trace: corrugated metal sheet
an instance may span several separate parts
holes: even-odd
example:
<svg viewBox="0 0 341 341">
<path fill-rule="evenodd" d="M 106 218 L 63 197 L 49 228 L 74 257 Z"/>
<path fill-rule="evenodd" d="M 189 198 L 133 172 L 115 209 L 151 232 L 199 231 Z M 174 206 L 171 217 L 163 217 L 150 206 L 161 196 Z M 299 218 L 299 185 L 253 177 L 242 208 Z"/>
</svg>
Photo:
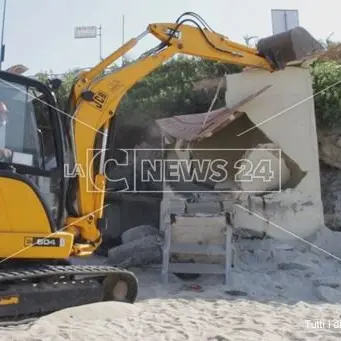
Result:
<svg viewBox="0 0 341 341">
<path fill-rule="evenodd" d="M 224 107 L 207 113 L 203 113 L 187 115 L 180 115 L 156 120 L 156 122 L 167 137 L 168 136 L 178 139 L 182 139 L 188 141 L 196 141 L 204 139 L 211 136 L 216 132 L 222 129 L 237 118 L 244 114 L 244 113 L 237 111 L 242 105 L 250 101 L 268 89 L 270 86 L 269 84 L 260 90 L 238 102 L 234 107 L 230 108 Z"/>
</svg>

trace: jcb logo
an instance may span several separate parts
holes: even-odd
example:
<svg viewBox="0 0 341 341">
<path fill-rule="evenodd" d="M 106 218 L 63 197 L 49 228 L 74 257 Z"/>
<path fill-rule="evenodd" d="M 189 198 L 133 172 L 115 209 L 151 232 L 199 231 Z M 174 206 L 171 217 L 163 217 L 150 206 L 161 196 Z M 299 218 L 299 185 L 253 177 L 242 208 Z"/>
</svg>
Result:
<svg viewBox="0 0 341 341">
<path fill-rule="evenodd" d="M 108 95 L 105 93 L 101 91 L 95 94 L 93 98 L 93 102 L 96 108 L 97 108 L 102 111 L 103 107 L 107 101 Z"/>
</svg>

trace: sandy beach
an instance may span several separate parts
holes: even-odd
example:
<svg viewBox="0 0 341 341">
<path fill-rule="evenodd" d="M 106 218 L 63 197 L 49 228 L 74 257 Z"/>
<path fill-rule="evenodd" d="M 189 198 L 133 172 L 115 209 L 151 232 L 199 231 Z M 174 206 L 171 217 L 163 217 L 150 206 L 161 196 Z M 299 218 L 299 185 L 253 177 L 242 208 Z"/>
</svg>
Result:
<svg viewBox="0 0 341 341">
<path fill-rule="evenodd" d="M 21 340 L 35 341 L 60 340 L 168 340 L 203 340 L 232 341 L 275 340 L 305 341 L 312 340 L 335 341 L 341 338 L 341 278 L 340 263 L 332 257 L 308 251 L 299 251 L 283 244 L 271 245 L 264 241 L 251 253 L 249 248 L 240 252 L 238 263 L 231 273 L 231 282 L 227 287 L 223 283 L 223 278 L 219 276 L 203 276 L 197 279 L 184 281 L 171 274 L 168 285 L 161 283 L 160 269 L 133 269 L 139 278 L 140 288 L 138 300 L 132 305 L 121 303 L 107 302 L 66 309 L 46 316 L 24 325 L 4 327 L 0 327 L 0 340 L 8 341 Z"/>
</svg>

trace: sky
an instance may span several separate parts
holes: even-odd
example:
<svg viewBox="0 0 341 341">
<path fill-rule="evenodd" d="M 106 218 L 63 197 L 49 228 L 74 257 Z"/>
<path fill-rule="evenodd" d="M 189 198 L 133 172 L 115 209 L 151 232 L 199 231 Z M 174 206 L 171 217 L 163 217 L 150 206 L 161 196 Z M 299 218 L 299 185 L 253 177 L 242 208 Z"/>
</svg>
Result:
<svg viewBox="0 0 341 341">
<path fill-rule="evenodd" d="M 7 47 L 3 69 L 15 64 L 23 64 L 29 68 L 28 75 L 43 71 L 51 71 L 56 74 L 66 72 L 74 68 L 89 67 L 93 66 L 100 60 L 99 39 L 74 39 L 74 26 L 91 25 L 102 26 L 102 56 L 106 56 L 122 45 L 122 20 L 123 14 L 125 19 L 124 32 L 125 40 L 132 38 L 144 31 L 148 24 L 155 22 L 174 22 L 184 11 L 192 11 L 201 15 L 214 30 L 238 42 L 244 42 L 243 36 L 248 35 L 264 37 L 272 34 L 271 9 L 297 9 L 299 13 L 299 24 L 305 28 L 317 39 L 324 39 L 332 34 L 331 38 L 335 40 L 341 40 L 341 23 L 337 0 L 312 1 L 302 0 L 248 0 L 238 1 L 216 0 L 175 0 L 171 1 L 159 0 L 126 0 L 120 1 L 105 0 L 7 0 L 6 16 L 4 34 L 4 43 Z M 127 57 L 136 58 L 143 52 L 157 44 L 155 40 L 146 38 Z M 3 13 L 3 0 L 0 0 L 0 21 Z"/>
</svg>

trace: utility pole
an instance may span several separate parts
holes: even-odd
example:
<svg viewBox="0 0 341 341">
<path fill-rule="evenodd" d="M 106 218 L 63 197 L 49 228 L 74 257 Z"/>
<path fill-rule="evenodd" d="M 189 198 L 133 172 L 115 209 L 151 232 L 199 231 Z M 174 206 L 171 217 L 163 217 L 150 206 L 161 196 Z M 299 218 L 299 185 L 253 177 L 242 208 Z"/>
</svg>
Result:
<svg viewBox="0 0 341 341">
<path fill-rule="evenodd" d="M 99 45 L 100 61 L 102 61 L 103 60 L 102 55 L 102 27 L 101 24 L 98 28 L 99 32 L 98 37 L 99 35 Z"/>
<path fill-rule="evenodd" d="M 100 61 L 102 61 L 103 60 L 102 55 L 102 26 L 100 25 L 99 27 L 95 26 L 78 26 L 74 28 L 74 38 L 77 39 L 91 38 L 95 38 L 99 37 L 99 53 Z"/>
<path fill-rule="evenodd" d="M 1 40 L 1 46 L 0 65 L 0 70 L 2 70 L 2 62 L 4 61 L 5 55 L 5 47 L 3 43 L 4 41 L 4 30 L 5 24 L 6 8 L 7 0 L 4 0 L 3 11 L 2 27 Z"/>
</svg>

